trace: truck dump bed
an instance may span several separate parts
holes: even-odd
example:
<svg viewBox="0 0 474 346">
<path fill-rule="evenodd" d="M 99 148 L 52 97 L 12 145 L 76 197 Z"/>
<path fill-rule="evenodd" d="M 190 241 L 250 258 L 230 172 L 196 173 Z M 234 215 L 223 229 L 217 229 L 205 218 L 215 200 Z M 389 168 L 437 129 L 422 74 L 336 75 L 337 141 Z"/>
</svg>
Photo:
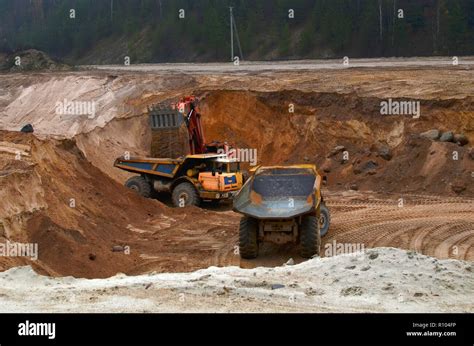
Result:
<svg viewBox="0 0 474 346">
<path fill-rule="evenodd" d="M 176 159 L 158 158 L 134 158 L 126 159 L 122 157 L 118 157 L 114 162 L 114 166 L 129 172 L 141 174 L 148 174 L 160 176 L 170 178 L 174 177 L 175 173 L 179 168 L 183 160 Z"/>
<path fill-rule="evenodd" d="M 234 202 L 234 211 L 259 219 L 275 219 L 290 218 L 312 212 L 317 207 L 319 200 L 320 177 L 314 169 L 303 167 L 305 166 L 290 166 L 288 167 L 272 167 L 259 169 L 246 183 L 235 197 Z"/>
</svg>

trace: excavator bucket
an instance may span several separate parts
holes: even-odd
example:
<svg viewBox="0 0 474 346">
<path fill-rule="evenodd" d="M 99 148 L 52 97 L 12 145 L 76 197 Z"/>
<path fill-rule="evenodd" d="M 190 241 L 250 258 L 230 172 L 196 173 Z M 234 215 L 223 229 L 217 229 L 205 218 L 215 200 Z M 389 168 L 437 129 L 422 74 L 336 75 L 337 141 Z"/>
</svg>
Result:
<svg viewBox="0 0 474 346">
<path fill-rule="evenodd" d="M 320 202 L 319 192 L 321 179 L 316 170 L 303 166 L 273 167 L 262 167 L 258 169 L 252 177 L 248 180 L 234 199 L 233 210 L 248 216 L 260 219 L 276 219 L 289 218 L 313 212 Z"/>
<path fill-rule="evenodd" d="M 151 129 L 155 130 L 178 129 L 184 121 L 184 117 L 183 116 L 176 107 L 167 106 L 163 104 L 158 104 L 148 108 L 148 112 L 149 116 Z"/>
<path fill-rule="evenodd" d="M 178 103 L 170 101 L 152 105 L 153 106 L 148 107 L 148 113 L 152 139 L 151 142 L 151 155 L 154 157 L 170 157 L 183 156 L 189 153 L 189 147 L 188 132 L 185 125 L 185 115 L 179 110 Z"/>
</svg>

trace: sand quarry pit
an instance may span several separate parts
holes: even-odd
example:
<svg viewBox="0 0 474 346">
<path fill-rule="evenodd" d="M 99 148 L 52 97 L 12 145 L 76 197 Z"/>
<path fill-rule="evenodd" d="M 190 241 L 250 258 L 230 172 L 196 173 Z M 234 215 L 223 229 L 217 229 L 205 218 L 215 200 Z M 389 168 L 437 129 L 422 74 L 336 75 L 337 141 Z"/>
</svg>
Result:
<svg viewBox="0 0 474 346">
<path fill-rule="evenodd" d="M 360 245 L 366 253 L 373 248 L 385 257 L 404 258 L 415 252 L 428 261 L 449 260 L 449 274 L 442 270 L 426 269 L 426 279 L 411 280 L 407 285 L 415 285 L 420 280 L 426 289 L 451 275 L 452 294 L 440 297 L 436 292 L 412 303 L 425 311 L 474 311 L 474 306 L 460 302 L 472 301 L 474 289 L 470 268 L 474 259 L 474 152 L 474 91 L 472 84 L 474 73 L 470 65 L 453 68 L 426 66 L 364 68 L 302 71 L 209 71 L 155 70 L 134 72 L 119 70 L 44 73 L 0 75 L 0 242 L 38 243 L 39 255 L 36 261 L 23 257 L 0 257 L 0 269 L 10 276 L 37 281 L 36 274 L 54 277 L 103 278 L 99 285 L 108 285 L 109 278 L 120 273 L 136 277 L 139 283 L 125 280 L 134 287 L 154 278 L 150 273 L 180 273 L 173 280 L 193 280 L 196 270 L 215 267 L 202 275 L 216 279 L 220 276 L 265 275 L 270 268 L 283 266 L 291 257 L 297 264 L 295 270 L 308 274 L 314 260 L 302 261 L 295 246 L 264 245 L 258 260 L 241 260 L 237 252 L 239 216 L 226 204 L 216 207 L 173 209 L 163 200 L 141 198 L 122 186 L 129 174 L 111 167 L 115 158 L 129 151 L 133 155 L 149 155 L 152 142 L 146 111 L 150 104 L 192 93 L 201 97 L 201 108 L 207 140 L 224 139 L 242 148 L 257 148 L 259 164 L 315 162 L 329 179 L 323 192 L 332 214 L 331 230 L 323 240 L 322 257 L 332 257 L 316 264 L 325 268 L 348 266 L 346 256 L 332 256 L 331 249 L 339 243 Z M 389 98 L 420 101 L 420 119 L 404 115 L 381 116 L 379 103 Z M 64 100 L 95 100 L 97 107 L 95 117 L 57 115 L 54 103 Z M 227 308 L 222 302 L 213 310 L 212 299 L 192 311 L 261 311 L 252 301 L 254 283 L 239 293 L 251 299 L 237 309 L 235 301 Z M 468 143 L 460 144 L 429 139 L 420 134 L 432 129 L 464 135 Z M 366 298 L 371 295 L 365 270 L 351 276 L 350 286 Z M 346 311 L 398 311 L 396 302 L 381 309 L 360 300 Z M 414 266 L 391 260 L 390 264 L 410 276 Z M 310 311 L 343 311 L 342 307 L 329 307 L 319 302 Z M 271 311 L 303 311 L 303 305 L 284 305 Z M 35 128 L 34 135 L 17 132 L 27 122 Z M 4 308 L 14 312 L 15 303 L 6 304 L 12 292 L 7 289 Z M 107 311 L 139 311 L 100 304 Z M 310 287 L 317 291 L 332 283 L 322 281 Z M 370 275 L 383 275 L 384 265 L 379 264 Z M 291 296 L 291 283 L 279 277 L 276 281 L 283 283 Z M 179 311 L 179 301 L 174 307 L 166 306 L 162 311 Z M 28 268 L 20 270 L 10 268 L 29 265 L 37 274 L 30 273 Z M 229 286 L 215 284 L 209 294 Z M 471 277 L 461 283 L 456 275 Z M 364 268 L 365 254 L 358 259 Z M 288 112 L 289 103 L 294 105 L 294 112 Z M 436 300 L 447 303 L 442 309 Z M 182 287 L 176 283 L 171 293 Z M 234 267 L 257 270 L 246 272 Z M 381 299 L 374 290 L 373 300 Z M 50 306 L 47 311 L 60 311 Z"/>
</svg>

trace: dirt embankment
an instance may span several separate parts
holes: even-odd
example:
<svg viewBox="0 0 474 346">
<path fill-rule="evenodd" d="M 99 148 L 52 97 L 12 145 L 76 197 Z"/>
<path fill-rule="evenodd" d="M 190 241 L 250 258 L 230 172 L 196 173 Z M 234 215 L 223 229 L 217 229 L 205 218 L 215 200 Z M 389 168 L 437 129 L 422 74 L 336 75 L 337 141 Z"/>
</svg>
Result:
<svg viewBox="0 0 474 346">
<path fill-rule="evenodd" d="M 210 265 L 214 248 L 225 239 L 231 223 L 219 221 L 221 216 L 191 208 L 184 213 L 179 210 L 168 208 L 157 201 L 141 198 L 109 177 L 90 163 L 72 140 L 40 140 L 30 134 L 15 133 L 0 131 L 0 193 L 1 205 L 0 242 L 38 243 L 39 259 L 34 261 L 24 257 L 0 257 L 0 269 L 6 269 L 12 266 L 30 264 L 39 272 L 51 275 L 71 275 L 79 277 L 106 277 L 121 272 L 132 274 L 150 270 L 165 271 L 190 271 Z M 179 241 L 167 237 L 177 231 L 180 236 Z M 216 228 L 215 223 L 225 226 Z M 112 252 L 114 246 L 119 248 Z"/>
<path fill-rule="evenodd" d="M 354 182 L 362 189 L 376 188 L 391 191 L 408 184 L 407 190 L 429 189 L 434 185 L 437 192 L 452 193 L 451 185 L 464 182 L 467 153 L 474 140 L 473 130 L 472 83 L 473 73 L 468 66 L 457 68 L 386 68 L 291 71 L 237 71 L 228 74 L 217 69 L 213 72 L 190 74 L 180 70 L 143 73 L 104 71 L 47 74 L 47 73 L 0 75 L 0 129 L 17 131 L 28 122 L 32 124 L 38 136 L 76 137 L 77 145 L 94 165 L 118 181 L 123 182 L 128 175 L 111 167 L 114 159 L 125 152 L 135 155 L 146 155 L 150 150 L 151 133 L 147 127 L 146 111 L 148 106 L 157 102 L 207 90 L 208 97 L 203 102 L 202 110 L 207 140 L 228 140 L 242 147 L 257 148 L 261 162 L 313 161 L 331 170 L 330 182 L 335 186 L 347 187 Z M 459 149 L 458 162 L 449 161 L 449 154 L 457 148 L 455 144 L 422 142 L 410 138 L 432 128 L 462 132 L 470 139 L 470 144 Z M 420 100 L 423 109 L 419 120 L 405 116 L 380 116 L 380 102 L 389 98 L 396 100 Z M 94 101 L 96 113 L 94 117 L 62 115 L 56 113 L 56 103 L 66 101 Z M 340 165 L 341 152 L 326 163 L 325 156 L 341 144 L 349 153 L 349 162 Z M 376 155 L 389 146 L 394 159 L 388 163 Z M 444 167 L 450 163 L 456 172 L 445 178 Z M 294 104 L 294 113 L 289 112 L 289 104 Z M 470 187 L 467 183 L 464 192 L 468 196 Z M 406 171 L 407 164 L 417 167 Z M 454 186 L 457 191 L 463 190 L 464 186 Z M 383 186 L 395 180 L 392 187 Z M 352 170 L 365 172 L 352 175 Z M 441 184 L 432 184 L 441 180 L 446 180 Z M 425 154 L 428 150 L 430 154 L 429 161 Z M 391 174 L 393 179 L 382 179 Z M 382 182 L 374 185 L 381 176 Z"/>
<path fill-rule="evenodd" d="M 233 141 L 237 147 L 257 149 L 259 163 L 268 164 L 315 162 L 329 179 L 329 187 L 334 188 L 371 190 L 380 192 L 417 193 L 436 193 L 454 195 L 474 196 L 474 185 L 469 183 L 474 166 L 474 158 L 472 146 L 474 142 L 474 99 L 470 98 L 459 100 L 419 100 L 421 107 L 420 118 L 416 119 L 408 115 L 380 115 L 380 103 L 387 100 L 374 97 L 359 97 L 355 94 L 307 93 L 294 90 L 271 93 L 234 91 L 221 91 L 203 92 L 202 113 L 206 114 L 204 124 L 209 139 L 225 138 Z M 424 138 L 420 134 L 431 129 L 464 134 L 470 143 L 462 146 L 455 143 L 435 141 Z"/>
<path fill-rule="evenodd" d="M 38 243 L 41 259 L 34 265 L 38 270 L 54 275 L 67 273 L 75 275 L 91 277 L 101 277 L 110 275 L 116 272 L 117 268 L 130 268 L 137 256 L 133 253 L 127 257 L 111 253 L 112 246 L 127 243 L 131 237 L 127 224 L 138 228 L 163 211 L 163 207 L 157 202 L 144 200 L 124 189 L 88 162 L 72 140 L 39 140 L 32 135 L 1 132 L 2 142 L 12 147 L 11 143 L 24 146 L 27 160 L 10 152 L 2 151 L 1 162 L 3 167 L 1 180 L 2 192 L 2 238 L 12 241 Z M 2 267 L 6 266 L 2 257 Z"/>
</svg>

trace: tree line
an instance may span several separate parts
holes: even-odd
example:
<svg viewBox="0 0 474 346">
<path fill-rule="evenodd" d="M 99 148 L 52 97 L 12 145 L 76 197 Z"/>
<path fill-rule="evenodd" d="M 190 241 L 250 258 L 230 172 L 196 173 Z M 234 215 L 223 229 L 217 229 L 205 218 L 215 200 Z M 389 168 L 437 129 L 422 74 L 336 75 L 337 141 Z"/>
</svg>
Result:
<svg viewBox="0 0 474 346">
<path fill-rule="evenodd" d="M 116 63 L 121 62 L 124 56 L 129 56 L 132 62 L 201 61 L 230 61 L 230 41 L 229 6 L 233 6 L 233 11 L 243 52 L 246 58 L 254 60 L 319 58 L 348 56 L 353 57 L 450 55 L 468 55 L 474 53 L 474 1 L 470 0 L 99 0 L 0 0 L 0 50 L 6 52 L 34 48 L 42 50 L 53 56 L 65 59 L 73 63 L 78 62 L 99 63 L 103 62 Z"/>
</svg>

